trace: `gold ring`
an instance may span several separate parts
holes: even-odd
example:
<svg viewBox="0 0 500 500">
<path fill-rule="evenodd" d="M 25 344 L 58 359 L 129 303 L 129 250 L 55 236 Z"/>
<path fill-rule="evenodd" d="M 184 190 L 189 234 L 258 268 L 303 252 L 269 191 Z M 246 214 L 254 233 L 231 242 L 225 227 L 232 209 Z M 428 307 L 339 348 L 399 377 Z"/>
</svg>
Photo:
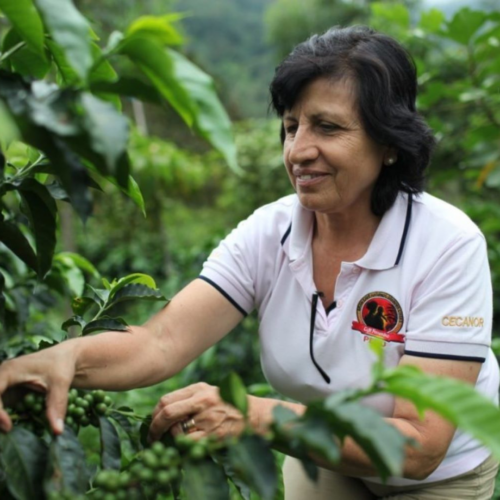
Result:
<svg viewBox="0 0 500 500">
<path fill-rule="evenodd" d="M 188 434 L 189 433 L 196 428 L 196 424 L 194 418 L 190 418 L 190 419 L 182 421 L 181 424 L 181 428 L 184 434 Z"/>
</svg>

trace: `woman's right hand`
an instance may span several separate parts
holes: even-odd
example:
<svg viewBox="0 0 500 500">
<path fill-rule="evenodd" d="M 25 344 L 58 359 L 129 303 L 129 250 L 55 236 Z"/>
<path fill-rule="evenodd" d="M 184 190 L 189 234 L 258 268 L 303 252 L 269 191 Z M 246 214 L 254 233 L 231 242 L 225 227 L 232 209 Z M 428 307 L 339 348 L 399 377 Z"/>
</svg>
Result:
<svg viewBox="0 0 500 500">
<path fill-rule="evenodd" d="M 68 392 L 74 377 L 76 359 L 72 349 L 71 342 L 64 343 L 35 353 L 26 355 L 3 362 L 0 366 L 0 429 L 5 432 L 12 430 L 12 421 L 2 405 L 6 395 L 16 390 L 16 386 L 23 386 L 46 394 L 46 413 L 50 427 L 55 434 L 61 434 L 64 429 L 64 420 L 68 398 Z"/>
</svg>

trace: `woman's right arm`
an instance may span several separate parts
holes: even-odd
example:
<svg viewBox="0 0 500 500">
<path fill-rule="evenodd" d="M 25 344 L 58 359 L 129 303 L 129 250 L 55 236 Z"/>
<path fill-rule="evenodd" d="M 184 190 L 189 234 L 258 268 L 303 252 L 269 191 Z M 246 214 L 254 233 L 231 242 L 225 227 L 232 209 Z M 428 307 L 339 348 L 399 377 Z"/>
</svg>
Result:
<svg viewBox="0 0 500 500">
<path fill-rule="evenodd" d="M 11 387 L 22 384 L 47 393 L 47 416 L 54 433 L 61 433 L 67 404 L 68 390 L 71 386 L 89 389 L 98 388 L 117 391 L 152 385 L 173 376 L 236 326 L 243 316 L 228 300 L 209 284 L 201 280 L 195 280 L 178 293 L 167 306 L 142 326 L 130 327 L 127 332 L 107 332 L 97 335 L 69 340 L 49 349 L 4 362 L 0 366 L 0 396 Z M 11 429 L 11 421 L 6 412 L 0 407 L 0 428 L 6 431 Z"/>
</svg>

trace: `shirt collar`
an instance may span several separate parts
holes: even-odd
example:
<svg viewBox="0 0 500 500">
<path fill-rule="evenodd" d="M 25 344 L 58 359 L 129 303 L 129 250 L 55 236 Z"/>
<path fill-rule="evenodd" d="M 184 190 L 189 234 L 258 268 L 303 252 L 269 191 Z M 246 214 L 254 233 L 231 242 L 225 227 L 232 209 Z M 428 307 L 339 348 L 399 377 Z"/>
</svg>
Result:
<svg viewBox="0 0 500 500">
<path fill-rule="evenodd" d="M 402 258 L 411 220 L 413 200 L 412 195 L 400 192 L 392 207 L 384 214 L 366 253 L 362 258 L 355 262 L 355 264 L 366 269 L 379 270 L 389 269 L 398 265 Z M 309 254 L 312 238 L 314 216 L 313 212 L 303 207 L 299 202 L 297 198 L 292 210 L 292 220 L 286 231 L 282 236 L 281 241 L 284 251 L 292 262 L 303 258 Z"/>
</svg>

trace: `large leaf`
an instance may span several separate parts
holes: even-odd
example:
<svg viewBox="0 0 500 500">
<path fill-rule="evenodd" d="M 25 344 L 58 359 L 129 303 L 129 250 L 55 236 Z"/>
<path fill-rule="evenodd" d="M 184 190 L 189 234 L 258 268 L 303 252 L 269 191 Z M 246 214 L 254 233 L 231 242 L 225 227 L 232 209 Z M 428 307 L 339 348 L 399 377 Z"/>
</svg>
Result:
<svg viewBox="0 0 500 500">
<path fill-rule="evenodd" d="M 247 415 L 248 405 L 247 393 L 244 385 L 240 377 L 236 373 L 232 372 L 225 377 L 219 385 L 221 398 L 235 407 L 245 416 Z"/>
<path fill-rule="evenodd" d="M 189 126 L 193 125 L 195 117 L 195 110 L 193 106 L 193 101 L 182 82 L 174 71 L 174 65 L 172 59 L 156 39 L 142 35 L 132 35 L 124 39 L 117 50 L 120 53 L 128 56 L 143 72 L 155 87 L 172 106 L 175 110 Z"/>
<path fill-rule="evenodd" d="M 426 409 L 433 410 L 485 445 L 497 459 L 500 459 L 500 410 L 493 402 L 482 395 L 469 385 L 451 378 L 440 377 L 426 374 L 411 366 L 402 366 L 388 373 L 384 378 L 386 391 L 398 396 L 409 399 L 421 410 Z"/>
<path fill-rule="evenodd" d="M 152 289 L 156 289 L 156 284 L 153 278 L 147 274 L 139 273 L 134 273 L 123 277 L 116 282 L 112 287 L 110 291 L 109 298 L 113 297 L 116 293 L 127 285 L 132 284 L 141 284 L 146 286 Z"/>
<path fill-rule="evenodd" d="M 121 452 L 120 439 L 116 429 L 109 419 L 101 415 L 99 418 L 100 437 L 101 449 L 101 465 L 103 469 L 112 469 L 119 470 L 121 466 Z"/>
<path fill-rule="evenodd" d="M 91 47 L 90 26 L 84 16 L 78 11 L 70 0 L 34 0 L 50 33 L 55 41 L 64 51 L 67 61 L 76 72 L 82 79 L 86 79 L 87 74 L 93 63 Z"/>
<path fill-rule="evenodd" d="M 44 490 L 48 493 L 55 491 L 59 492 L 64 491 L 68 493 L 83 494 L 88 488 L 89 472 L 86 465 L 84 450 L 73 431 L 66 427 L 64 433 L 54 438 L 50 446 L 49 458 Z"/>
<path fill-rule="evenodd" d="M 116 109 L 113 105 L 98 98 L 89 93 L 82 93 L 81 98 L 82 106 L 85 112 L 83 119 L 83 124 L 89 136 L 93 150 L 104 157 L 108 168 L 111 172 L 115 172 L 115 177 L 118 178 L 116 171 L 120 158 L 125 154 L 129 135 L 129 128 L 127 119 L 120 113 Z"/>
<path fill-rule="evenodd" d="M 76 253 L 70 252 L 60 252 L 54 257 L 54 261 L 62 262 L 68 265 L 75 265 L 80 269 L 90 274 L 95 277 L 99 276 L 98 272 L 94 265 L 86 258 Z"/>
<path fill-rule="evenodd" d="M 263 438 L 254 435 L 242 437 L 240 441 L 229 449 L 228 458 L 236 474 L 265 500 L 270 500 L 274 498 L 277 486 L 277 474 L 275 460 L 268 444 Z"/>
<path fill-rule="evenodd" d="M 15 427 L 11 432 L 6 434 L 0 433 L 0 458 L 8 489 L 17 500 L 22 500 L 31 499 L 35 500 L 43 498 L 42 491 L 42 485 L 47 456 L 47 449 L 41 440 L 36 436 L 23 428 Z"/>
<path fill-rule="evenodd" d="M 143 16 L 135 20 L 127 29 L 127 35 L 140 34 L 145 35 L 149 35 L 154 37 L 163 44 L 170 45 L 179 45 L 183 43 L 182 37 L 171 22 L 179 20 L 180 16 L 177 14 L 168 14 L 160 17 L 154 16 Z"/>
<path fill-rule="evenodd" d="M 489 19 L 485 12 L 471 10 L 471 9 L 467 7 L 459 10 L 446 25 L 446 35 L 453 40 L 461 44 L 466 45 L 468 44 L 479 29 Z"/>
<path fill-rule="evenodd" d="M 35 253 L 28 241 L 18 226 L 9 221 L 0 222 L 0 241 L 6 246 L 29 267 L 36 272 L 38 268 L 37 258 Z"/>
<path fill-rule="evenodd" d="M 101 318 L 90 322 L 83 328 L 82 334 L 85 335 L 92 333 L 96 331 L 128 331 L 127 324 L 122 318 L 113 318 L 104 316 Z"/>
<path fill-rule="evenodd" d="M 18 50 L 9 57 L 10 64 L 13 70 L 22 74 L 23 75 L 38 79 L 42 79 L 46 75 L 50 68 L 50 63 L 45 56 L 41 55 L 30 46 L 25 46 Z M 6 52 L 14 47 L 22 41 L 22 39 L 18 32 L 13 29 L 11 29 L 4 38 L 3 43 L 3 51 Z"/>
<path fill-rule="evenodd" d="M 90 85 L 90 89 L 95 93 L 110 93 L 128 97 L 133 97 L 142 101 L 151 102 L 155 104 L 160 104 L 163 100 L 155 87 L 146 83 L 139 79 L 134 77 L 122 77 L 114 81 L 104 81 L 95 79 Z"/>
<path fill-rule="evenodd" d="M 0 0 L 0 10 L 7 16 L 18 33 L 26 42 L 30 48 L 42 58 L 45 59 L 44 48 L 43 49 L 44 39 L 43 25 L 41 19 L 31 0 Z"/>
<path fill-rule="evenodd" d="M 125 286 L 116 292 L 110 300 L 106 307 L 113 306 L 121 302 L 138 299 L 143 300 L 151 300 L 155 301 L 160 300 L 166 300 L 165 298 L 158 289 L 153 289 L 145 285 L 134 283 Z"/>
<path fill-rule="evenodd" d="M 85 321 L 81 316 L 76 315 L 63 322 L 60 328 L 66 331 L 68 331 L 69 328 L 74 326 L 78 326 L 82 328 L 82 329 L 86 326 L 86 322 Z"/>
<path fill-rule="evenodd" d="M 331 432 L 341 438 L 349 436 L 361 447 L 371 460 L 383 480 L 392 475 L 401 475 L 404 458 L 404 449 L 409 440 L 401 434 L 398 430 L 383 419 L 380 414 L 368 407 L 356 402 L 347 402 L 340 400 L 336 395 L 332 395 L 323 402 L 310 405 L 304 418 L 322 419 L 329 423 Z"/>
<path fill-rule="evenodd" d="M 229 166 L 234 170 L 239 171 L 236 155 L 236 149 L 231 128 L 231 123 L 226 112 L 217 96 L 213 79 L 179 53 L 172 50 L 167 50 L 174 63 L 174 72 L 177 79 L 185 89 L 194 103 L 191 107 L 194 108 L 194 129 L 223 155 Z"/>
<path fill-rule="evenodd" d="M 207 459 L 202 461 L 185 463 L 184 472 L 183 485 L 187 499 L 222 500 L 229 500 L 229 487 L 222 468 L 210 459 Z"/>
</svg>

